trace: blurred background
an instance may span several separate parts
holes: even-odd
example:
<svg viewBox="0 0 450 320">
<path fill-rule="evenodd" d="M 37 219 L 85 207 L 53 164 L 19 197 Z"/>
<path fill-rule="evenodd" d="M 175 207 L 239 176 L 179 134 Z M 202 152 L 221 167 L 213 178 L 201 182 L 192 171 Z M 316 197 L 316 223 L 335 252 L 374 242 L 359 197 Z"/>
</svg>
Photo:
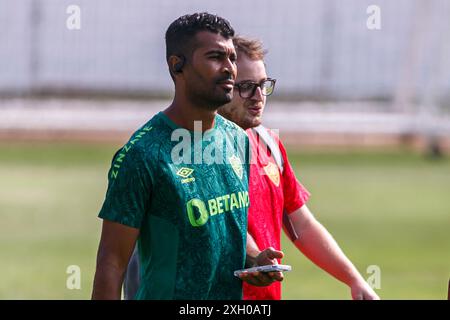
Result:
<svg viewBox="0 0 450 320">
<path fill-rule="evenodd" d="M 92 0 L 1 0 L 0 5 L 0 183 L 0 299 L 88 299 L 91 293 L 101 222 L 97 217 L 107 187 L 107 171 L 114 152 L 124 144 L 132 133 L 156 113 L 169 105 L 174 90 L 165 61 L 164 33 L 171 22 L 185 13 L 207 11 L 227 18 L 238 34 L 261 39 L 269 52 L 266 61 L 269 76 L 277 79 L 276 92 L 269 98 L 263 124 L 280 131 L 298 178 L 312 193 L 309 207 L 335 238 L 366 279 L 373 279 L 374 266 L 379 271 L 376 291 L 383 299 L 446 299 L 450 273 L 450 58 L 450 2 L 445 0 L 320 0 L 196 1 Z M 293 265 L 293 271 L 285 275 L 283 299 L 350 299 L 350 292 L 346 287 L 310 263 L 287 239 L 283 237 L 284 263 Z M 66 285 L 73 275 L 70 266 L 79 266 L 81 286 L 76 288 Z"/>
</svg>

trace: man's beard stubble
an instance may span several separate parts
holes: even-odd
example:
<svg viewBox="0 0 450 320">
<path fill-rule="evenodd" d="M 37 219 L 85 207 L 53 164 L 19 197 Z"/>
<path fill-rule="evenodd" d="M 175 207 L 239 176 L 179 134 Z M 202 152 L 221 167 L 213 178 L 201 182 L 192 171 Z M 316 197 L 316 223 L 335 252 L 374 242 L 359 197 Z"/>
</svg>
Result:
<svg viewBox="0 0 450 320">
<path fill-rule="evenodd" d="M 218 108 L 225 105 L 231 101 L 233 97 L 233 90 L 227 92 L 222 89 L 216 84 L 213 89 L 208 90 L 203 88 L 199 90 L 190 90 L 191 94 L 189 96 L 190 100 L 197 106 L 204 109 L 211 111 L 217 111 Z M 224 92 L 217 92 L 222 90 Z"/>
</svg>

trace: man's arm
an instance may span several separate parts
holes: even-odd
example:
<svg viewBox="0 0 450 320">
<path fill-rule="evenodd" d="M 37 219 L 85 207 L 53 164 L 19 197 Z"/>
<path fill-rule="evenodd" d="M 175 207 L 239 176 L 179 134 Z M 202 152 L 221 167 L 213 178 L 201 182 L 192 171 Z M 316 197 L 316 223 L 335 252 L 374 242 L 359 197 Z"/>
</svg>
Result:
<svg viewBox="0 0 450 320">
<path fill-rule="evenodd" d="M 133 250 L 140 230 L 111 221 L 103 220 L 102 232 L 97 257 L 97 264 L 93 287 L 92 299 L 121 299 L 121 291 L 124 273 Z"/>
<path fill-rule="evenodd" d="M 258 265 L 257 262 L 256 258 L 261 252 L 261 251 L 255 241 L 251 234 L 247 232 L 246 251 L 246 267 L 248 268 L 253 267 Z M 273 264 L 271 263 L 273 262 L 269 261 L 265 264 Z"/>
<path fill-rule="evenodd" d="M 377 295 L 370 287 L 363 278 L 349 259 L 345 255 L 331 235 L 322 224 L 317 221 L 305 204 L 302 207 L 288 215 L 298 236 L 294 243 L 299 250 L 315 264 L 336 278 L 348 285 L 351 289 L 352 299 L 365 300 L 380 299 Z"/>
</svg>

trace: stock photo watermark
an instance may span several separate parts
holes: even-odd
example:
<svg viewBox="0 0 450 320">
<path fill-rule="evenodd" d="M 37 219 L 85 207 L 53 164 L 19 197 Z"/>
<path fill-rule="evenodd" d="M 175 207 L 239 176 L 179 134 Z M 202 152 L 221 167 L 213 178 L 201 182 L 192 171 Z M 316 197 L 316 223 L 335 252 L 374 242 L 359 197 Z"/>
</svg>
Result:
<svg viewBox="0 0 450 320">
<path fill-rule="evenodd" d="M 66 9 L 66 13 L 69 15 L 66 20 L 66 26 L 68 30 L 80 30 L 81 28 L 81 8 L 77 5 L 69 5 Z"/>
<path fill-rule="evenodd" d="M 66 280 L 66 288 L 70 290 L 80 290 L 81 288 L 81 268 L 77 265 L 69 265 L 66 269 L 66 274 L 70 274 L 69 275 Z"/>
<path fill-rule="evenodd" d="M 381 8 L 377 5 L 371 5 L 367 7 L 366 12 L 369 16 L 367 17 L 366 24 L 367 29 L 372 30 L 380 30 L 381 28 Z"/>
<path fill-rule="evenodd" d="M 236 155 L 245 153 L 245 150 L 241 149 L 245 146 L 245 135 L 239 134 L 238 130 L 231 130 L 227 131 L 226 136 L 222 135 L 209 134 L 202 131 L 202 121 L 194 121 L 194 132 L 181 128 L 177 129 L 172 132 L 171 139 L 172 142 L 179 142 L 172 148 L 171 157 L 172 162 L 177 165 L 182 164 L 205 164 L 209 165 L 216 164 L 232 164 L 236 160 Z"/>
<path fill-rule="evenodd" d="M 194 121 L 194 132 L 181 128 L 177 129 L 172 132 L 171 139 L 172 142 L 179 142 L 172 148 L 171 155 L 171 159 L 174 164 L 233 164 L 237 161 L 235 156 L 240 155 L 244 156 L 246 151 L 248 153 L 246 157 L 250 164 L 255 164 L 257 160 L 256 156 L 250 156 L 251 150 L 243 150 L 246 143 L 246 137 L 240 131 L 240 129 L 232 129 L 227 131 L 225 135 L 218 135 L 210 134 L 202 131 L 202 121 Z M 265 153 L 269 155 L 273 152 L 266 143 L 258 143 L 259 148 L 257 150 L 258 153 Z M 275 145 L 279 140 L 279 129 L 271 129 L 271 135 Z M 259 141 L 262 138 L 257 135 Z"/>
<path fill-rule="evenodd" d="M 367 278 L 367 280 L 366 281 L 371 288 L 373 289 L 377 289 L 377 290 L 381 289 L 381 268 L 377 265 L 369 265 L 366 270 L 366 273 L 371 275 Z"/>
<path fill-rule="evenodd" d="M 194 132 L 181 128 L 173 130 L 171 137 L 171 141 L 176 143 L 171 150 L 171 160 L 173 165 L 199 165 L 204 164 L 208 165 L 219 164 L 224 164 L 231 165 L 240 178 L 242 178 L 242 166 L 248 164 L 257 164 L 258 155 L 265 154 L 268 156 L 275 153 L 274 148 L 278 148 L 279 134 L 279 129 L 271 129 L 271 136 L 274 142 L 274 146 L 270 147 L 265 143 L 258 143 L 256 154 L 252 154 L 249 142 L 238 128 L 227 130 L 225 134 L 217 134 L 208 130 L 203 133 L 202 126 L 202 121 L 194 121 Z M 130 141 L 123 147 L 114 160 L 111 172 L 111 178 L 115 179 L 118 176 L 122 166 L 129 152 L 133 149 L 134 145 L 154 128 L 147 126 L 136 133 Z M 278 170 L 273 163 L 269 163 L 264 169 L 263 174 L 267 174 L 278 186 L 279 180 L 276 176 Z M 256 139 L 264 141 L 259 135 Z M 184 173 L 177 173 L 182 177 Z M 248 148 L 244 149 L 247 144 Z"/>
</svg>

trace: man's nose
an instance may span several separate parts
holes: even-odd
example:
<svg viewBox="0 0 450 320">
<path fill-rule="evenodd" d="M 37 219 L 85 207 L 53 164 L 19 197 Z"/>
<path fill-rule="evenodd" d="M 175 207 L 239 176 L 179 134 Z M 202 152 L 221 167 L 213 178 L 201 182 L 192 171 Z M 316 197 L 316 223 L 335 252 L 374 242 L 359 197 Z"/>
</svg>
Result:
<svg viewBox="0 0 450 320">
<path fill-rule="evenodd" d="M 264 97 L 262 93 L 262 90 L 260 86 L 257 86 L 255 90 L 255 92 L 253 96 L 250 98 L 253 100 L 259 101 L 263 101 Z"/>
<path fill-rule="evenodd" d="M 237 68 L 235 64 L 229 59 L 226 59 L 223 64 L 222 69 L 222 71 L 231 75 L 234 80 L 236 78 Z"/>
</svg>

